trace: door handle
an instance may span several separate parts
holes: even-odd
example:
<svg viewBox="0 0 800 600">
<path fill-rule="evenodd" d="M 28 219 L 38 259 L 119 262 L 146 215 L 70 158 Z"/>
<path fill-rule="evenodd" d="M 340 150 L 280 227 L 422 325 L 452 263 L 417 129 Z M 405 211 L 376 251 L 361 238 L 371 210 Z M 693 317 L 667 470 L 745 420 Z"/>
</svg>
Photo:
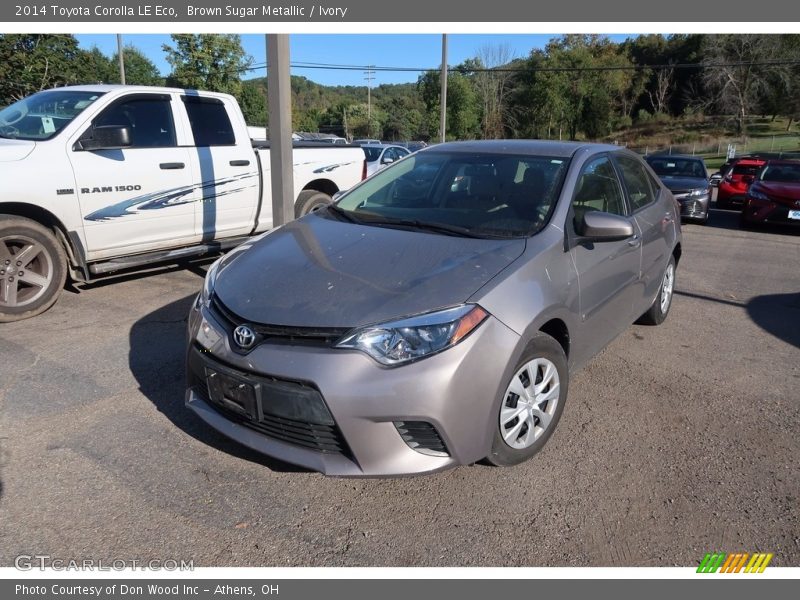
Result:
<svg viewBox="0 0 800 600">
<path fill-rule="evenodd" d="M 635 247 L 639 247 L 641 243 L 641 239 L 639 235 L 635 235 L 627 241 L 628 245 L 635 248 Z"/>
<path fill-rule="evenodd" d="M 250 161 L 248 160 L 231 160 L 229 163 L 230 166 L 248 166 L 250 165 Z"/>
<path fill-rule="evenodd" d="M 185 164 L 181 162 L 169 162 L 165 163 L 160 163 L 159 167 L 163 170 L 177 170 L 185 168 Z"/>
</svg>

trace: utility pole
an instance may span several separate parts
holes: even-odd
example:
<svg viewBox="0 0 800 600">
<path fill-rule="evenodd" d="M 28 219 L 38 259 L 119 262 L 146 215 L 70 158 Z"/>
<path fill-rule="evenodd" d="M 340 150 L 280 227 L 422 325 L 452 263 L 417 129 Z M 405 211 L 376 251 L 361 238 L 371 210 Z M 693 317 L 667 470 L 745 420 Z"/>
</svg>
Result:
<svg viewBox="0 0 800 600">
<path fill-rule="evenodd" d="M 121 34 L 117 34 L 118 58 L 120 78 L 121 85 L 126 85 L 126 79 L 125 72 L 123 51 L 122 36 Z"/>
<path fill-rule="evenodd" d="M 289 34 L 266 34 L 268 67 L 267 72 L 271 182 L 273 221 L 274 226 L 285 224 L 295 218 L 294 210 L 292 124 L 290 81 Z"/>
<path fill-rule="evenodd" d="M 363 72 L 365 75 L 364 79 L 367 81 L 368 95 L 368 126 L 369 132 L 368 137 L 372 136 L 371 135 L 371 83 L 374 78 L 375 71 L 373 70 L 372 66 L 368 66 L 366 71 Z"/>
<path fill-rule="evenodd" d="M 441 80 L 441 95 L 440 108 L 441 112 L 440 117 L 440 141 L 444 144 L 446 136 L 446 114 L 447 92 L 447 76 L 448 72 L 447 65 L 447 34 L 442 34 L 442 47 Z"/>
</svg>

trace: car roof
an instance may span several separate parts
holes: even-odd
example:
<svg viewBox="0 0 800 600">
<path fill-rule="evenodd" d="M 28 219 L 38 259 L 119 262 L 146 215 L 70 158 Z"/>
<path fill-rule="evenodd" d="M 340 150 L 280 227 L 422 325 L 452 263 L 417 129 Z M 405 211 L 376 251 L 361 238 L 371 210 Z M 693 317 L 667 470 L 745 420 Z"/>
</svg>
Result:
<svg viewBox="0 0 800 600">
<path fill-rule="evenodd" d="M 645 156 L 645 160 L 654 159 L 667 159 L 694 160 L 704 162 L 702 158 L 697 156 L 678 154 L 650 154 Z"/>
<path fill-rule="evenodd" d="M 579 142 L 568 142 L 544 140 L 478 140 L 474 141 L 448 142 L 427 147 L 419 152 L 438 152 L 442 151 L 505 154 L 526 154 L 567 158 L 572 156 L 580 149 L 589 148 L 598 152 L 605 151 L 619 151 L 624 148 L 616 145 Z"/>
<path fill-rule="evenodd" d="M 800 165 L 800 160 L 782 159 L 773 159 L 769 160 L 765 163 L 769 166 L 776 166 L 783 165 L 796 166 Z"/>
</svg>

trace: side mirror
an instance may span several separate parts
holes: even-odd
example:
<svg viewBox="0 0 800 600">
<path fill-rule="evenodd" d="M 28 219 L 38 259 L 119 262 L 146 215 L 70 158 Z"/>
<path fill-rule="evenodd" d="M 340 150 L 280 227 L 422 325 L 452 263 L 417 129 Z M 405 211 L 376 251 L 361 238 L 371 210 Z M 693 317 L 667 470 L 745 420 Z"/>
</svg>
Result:
<svg viewBox="0 0 800 600">
<path fill-rule="evenodd" d="M 106 150 L 126 148 L 132 146 L 130 128 L 126 126 L 114 125 L 103 125 L 92 128 L 91 137 L 79 141 L 76 145 L 76 149 L 88 151 L 95 150 Z"/>
<path fill-rule="evenodd" d="M 591 211 L 584 213 L 577 224 L 577 231 L 584 241 L 602 242 L 622 240 L 634 236 L 634 228 L 630 221 L 626 218 L 622 216 L 599 211 Z"/>
<path fill-rule="evenodd" d="M 394 159 L 390 157 L 386 157 L 381 160 L 381 164 L 390 164 L 394 162 Z"/>
</svg>

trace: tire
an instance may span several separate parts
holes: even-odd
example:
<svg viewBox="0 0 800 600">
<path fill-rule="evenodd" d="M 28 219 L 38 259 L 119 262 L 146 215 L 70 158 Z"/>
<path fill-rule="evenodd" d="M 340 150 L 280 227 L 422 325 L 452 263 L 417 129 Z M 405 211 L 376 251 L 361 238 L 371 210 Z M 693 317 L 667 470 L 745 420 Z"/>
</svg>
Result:
<svg viewBox="0 0 800 600">
<path fill-rule="evenodd" d="M 51 231 L 38 223 L 29 219 L 7 215 L 0 215 L 0 322 L 13 322 L 33 317 L 47 310 L 55 303 L 63 288 L 67 274 L 66 256 L 63 248 Z"/>
<path fill-rule="evenodd" d="M 674 294 L 674 289 L 676 268 L 674 257 L 671 256 L 668 264 L 662 277 L 662 282 L 657 295 L 653 303 L 650 307 L 636 322 L 637 324 L 650 325 L 659 325 L 664 322 L 669 312 Z"/>
<path fill-rule="evenodd" d="M 494 435 L 491 450 L 485 461 L 494 466 L 512 466 L 528 460 L 541 450 L 554 431 L 562 415 L 568 391 L 569 374 L 566 356 L 562 347 L 553 337 L 539 332 L 530 342 L 514 369 L 514 374 L 508 382 L 497 412 L 494 416 Z M 539 393 L 529 391 L 532 386 L 547 384 Z M 526 408 L 519 403 L 527 405 L 527 410 L 514 418 L 514 412 Z M 545 414 L 550 421 L 542 421 Z M 514 393 L 514 389 L 519 390 L 520 394 Z"/>
<path fill-rule="evenodd" d="M 299 194 L 295 204 L 295 217 L 298 218 L 329 204 L 332 202 L 331 196 L 316 190 L 304 190 Z"/>
</svg>

